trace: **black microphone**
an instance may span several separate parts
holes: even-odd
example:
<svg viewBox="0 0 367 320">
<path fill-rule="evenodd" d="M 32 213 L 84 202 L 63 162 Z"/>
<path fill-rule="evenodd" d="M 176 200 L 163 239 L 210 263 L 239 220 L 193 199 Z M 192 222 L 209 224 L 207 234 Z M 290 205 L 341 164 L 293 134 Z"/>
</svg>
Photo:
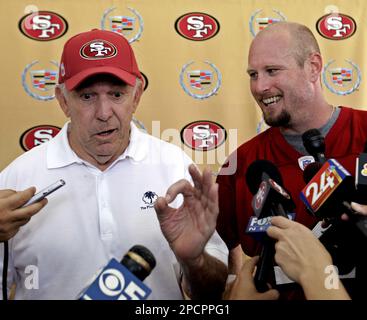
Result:
<svg viewBox="0 0 367 320">
<path fill-rule="evenodd" d="M 366 141 L 363 152 L 357 157 L 356 162 L 355 184 L 356 188 L 356 195 L 353 200 L 361 204 L 367 204 L 367 141 Z"/>
<path fill-rule="evenodd" d="M 321 133 L 318 129 L 311 129 L 303 133 L 302 138 L 304 147 L 306 148 L 307 152 L 315 158 L 315 161 L 319 162 L 323 164 L 326 160 L 325 155 L 325 140 Z"/>
<path fill-rule="evenodd" d="M 146 247 L 139 245 L 135 245 L 126 253 L 120 263 L 115 259 L 111 259 L 107 265 L 100 271 L 97 274 L 89 283 L 79 296 L 79 300 L 146 300 L 152 290 L 146 286 L 142 281 L 148 276 L 156 265 L 156 261 L 153 255 Z"/>
<path fill-rule="evenodd" d="M 289 194 L 282 186 L 283 184 L 280 172 L 272 162 L 265 160 L 255 160 L 248 168 L 246 175 L 246 181 L 250 191 L 254 196 L 252 202 L 252 207 L 256 216 L 261 219 L 266 217 L 280 215 L 288 218 L 288 212 L 292 212 L 295 206 Z M 268 283 L 274 283 L 274 267 L 275 241 L 265 234 L 262 239 L 263 245 L 260 254 L 254 279 L 256 288 L 260 293 L 269 290 Z"/>
</svg>

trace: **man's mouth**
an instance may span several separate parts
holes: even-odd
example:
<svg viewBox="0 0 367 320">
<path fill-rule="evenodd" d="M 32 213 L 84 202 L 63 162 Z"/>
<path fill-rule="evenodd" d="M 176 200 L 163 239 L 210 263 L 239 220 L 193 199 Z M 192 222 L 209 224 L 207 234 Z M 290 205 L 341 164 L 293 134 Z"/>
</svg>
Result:
<svg viewBox="0 0 367 320">
<path fill-rule="evenodd" d="M 96 134 L 99 136 L 108 136 L 115 132 L 117 129 L 111 129 L 109 130 L 101 131 Z"/>
<path fill-rule="evenodd" d="M 282 96 L 281 95 L 277 95 L 275 96 L 269 97 L 261 100 L 262 103 L 266 106 L 274 105 L 275 104 L 279 101 L 280 101 L 280 100 Z"/>
</svg>

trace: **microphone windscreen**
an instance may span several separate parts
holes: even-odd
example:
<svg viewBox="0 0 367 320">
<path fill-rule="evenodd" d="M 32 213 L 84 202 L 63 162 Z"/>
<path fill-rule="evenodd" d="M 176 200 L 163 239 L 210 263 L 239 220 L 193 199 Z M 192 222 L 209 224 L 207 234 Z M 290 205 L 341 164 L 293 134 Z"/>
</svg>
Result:
<svg viewBox="0 0 367 320">
<path fill-rule="evenodd" d="M 325 142 L 324 138 L 321 133 L 318 129 L 310 129 L 303 133 L 302 136 L 303 144 L 309 154 L 313 155 L 316 153 L 325 153 Z"/>
<path fill-rule="evenodd" d="M 270 178 L 271 178 L 277 183 L 281 186 L 283 186 L 282 178 L 280 173 L 276 166 L 270 161 L 262 159 L 256 160 L 250 164 L 247 170 L 246 175 L 246 182 L 250 191 L 254 196 L 257 192 L 259 187 L 262 180 L 262 175 L 264 172 L 268 174 Z"/>
<path fill-rule="evenodd" d="M 306 184 L 310 182 L 311 180 L 315 175 L 321 168 L 323 165 L 322 163 L 318 162 L 314 162 L 309 164 L 308 164 L 303 172 L 303 177 L 304 181 Z"/>
<path fill-rule="evenodd" d="M 134 245 L 125 255 L 121 261 L 122 264 L 126 267 L 136 276 L 142 281 L 148 276 L 156 265 L 156 261 L 153 255 L 150 250 L 145 247 L 141 245 Z"/>
</svg>

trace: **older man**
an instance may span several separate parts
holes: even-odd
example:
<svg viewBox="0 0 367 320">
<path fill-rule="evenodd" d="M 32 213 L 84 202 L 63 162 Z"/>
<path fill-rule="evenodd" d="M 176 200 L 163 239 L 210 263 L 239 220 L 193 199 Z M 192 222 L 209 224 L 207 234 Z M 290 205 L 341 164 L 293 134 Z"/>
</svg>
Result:
<svg viewBox="0 0 367 320">
<path fill-rule="evenodd" d="M 226 279 L 226 247 L 214 230 L 218 209 L 216 205 L 216 185 L 212 182 L 210 172 L 206 171 L 201 175 L 189 159 L 179 148 L 141 132 L 131 121 L 143 91 L 143 80 L 138 68 L 132 48 L 124 37 L 115 33 L 95 29 L 75 36 L 66 42 L 61 59 L 59 85 L 56 89 L 56 97 L 64 113 L 70 120 L 52 141 L 35 148 L 19 157 L 2 172 L 0 178 L 0 187 L 20 189 L 33 184 L 40 189 L 61 178 L 65 180 L 67 185 L 49 197 L 49 203 L 42 215 L 37 215 L 10 241 L 9 284 L 16 282 L 16 299 L 74 299 L 97 270 L 113 257 L 120 259 L 132 245 L 142 244 L 151 250 L 157 261 L 157 266 L 145 282 L 152 290 L 151 299 L 182 299 L 184 290 L 190 298 L 220 298 Z M 196 187 L 183 181 L 192 177 Z M 27 266 L 32 266 L 37 273 L 30 274 Z M 176 197 L 181 192 L 184 199 Z M 154 208 L 155 201 L 157 210 L 157 215 Z"/>
</svg>

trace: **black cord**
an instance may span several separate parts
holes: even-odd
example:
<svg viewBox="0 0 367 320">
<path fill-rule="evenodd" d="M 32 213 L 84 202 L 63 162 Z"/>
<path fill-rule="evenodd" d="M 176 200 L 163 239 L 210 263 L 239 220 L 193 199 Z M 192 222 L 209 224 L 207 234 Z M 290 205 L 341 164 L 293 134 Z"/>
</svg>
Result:
<svg viewBox="0 0 367 320">
<path fill-rule="evenodd" d="M 2 282 L 2 286 L 3 300 L 6 301 L 8 300 L 7 293 L 7 282 L 8 264 L 9 252 L 8 245 L 8 241 L 4 241 L 4 252 L 3 267 Z"/>
</svg>

